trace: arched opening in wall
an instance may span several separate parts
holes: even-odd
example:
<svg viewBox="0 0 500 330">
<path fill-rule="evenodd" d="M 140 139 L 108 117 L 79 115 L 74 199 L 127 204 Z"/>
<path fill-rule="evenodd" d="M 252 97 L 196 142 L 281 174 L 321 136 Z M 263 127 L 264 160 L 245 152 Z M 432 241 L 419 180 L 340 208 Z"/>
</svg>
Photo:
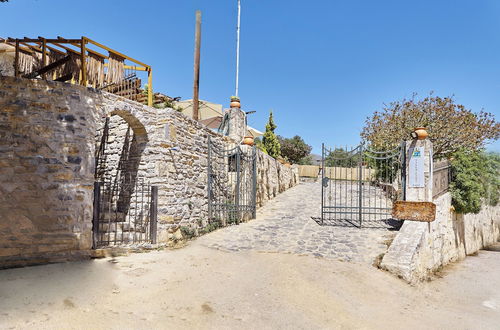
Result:
<svg viewBox="0 0 500 330">
<path fill-rule="evenodd" d="M 93 225 L 94 247 L 146 242 L 152 242 L 156 234 L 152 219 L 156 218 L 151 211 L 153 195 L 152 189 L 146 179 L 147 164 L 141 159 L 148 141 L 147 133 L 143 124 L 134 116 L 128 112 L 116 110 L 104 119 L 101 126 L 97 131 L 96 138 L 94 205 L 94 221 Z"/>
</svg>

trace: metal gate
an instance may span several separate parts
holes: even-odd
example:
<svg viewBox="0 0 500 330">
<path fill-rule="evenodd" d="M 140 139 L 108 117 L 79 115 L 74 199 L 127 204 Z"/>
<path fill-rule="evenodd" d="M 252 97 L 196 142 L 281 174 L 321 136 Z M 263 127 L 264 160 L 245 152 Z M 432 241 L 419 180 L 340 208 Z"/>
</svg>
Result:
<svg viewBox="0 0 500 330">
<path fill-rule="evenodd" d="M 256 217 L 256 151 L 255 146 L 251 147 L 245 145 L 228 148 L 214 141 L 209 138 L 208 145 L 208 206 L 209 222 L 216 222 L 223 226 L 230 224 L 236 224 Z"/>
<path fill-rule="evenodd" d="M 142 180 L 118 185 L 110 181 L 102 181 L 94 183 L 94 203 L 93 226 L 93 247 L 96 248 L 106 246 L 141 243 L 147 242 L 152 243 L 156 243 L 157 222 L 157 209 L 158 187 L 149 185 Z"/>
<path fill-rule="evenodd" d="M 404 200 L 405 174 L 405 148 L 404 143 L 391 150 L 378 150 L 364 143 L 363 143 L 353 148 L 342 147 L 328 148 L 322 145 L 322 184 L 321 225 L 351 226 L 364 227 L 386 228 L 397 223 L 391 219 L 392 205 L 395 200 Z"/>
</svg>

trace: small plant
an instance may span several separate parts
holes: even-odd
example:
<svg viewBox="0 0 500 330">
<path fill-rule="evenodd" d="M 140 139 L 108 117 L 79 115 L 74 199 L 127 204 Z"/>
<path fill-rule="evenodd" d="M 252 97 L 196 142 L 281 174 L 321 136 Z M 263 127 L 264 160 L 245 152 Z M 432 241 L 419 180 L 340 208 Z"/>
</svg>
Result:
<svg viewBox="0 0 500 330">
<path fill-rule="evenodd" d="M 190 239 L 196 236 L 196 230 L 193 228 L 186 226 L 181 226 L 180 229 L 181 232 L 183 237 L 186 239 Z"/>
<path fill-rule="evenodd" d="M 203 228 L 199 231 L 200 235 L 206 234 L 211 232 L 221 227 L 223 227 L 222 226 L 219 220 L 214 220 L 210 221 L 209 219 L 209 223 Z"/>
</svg>

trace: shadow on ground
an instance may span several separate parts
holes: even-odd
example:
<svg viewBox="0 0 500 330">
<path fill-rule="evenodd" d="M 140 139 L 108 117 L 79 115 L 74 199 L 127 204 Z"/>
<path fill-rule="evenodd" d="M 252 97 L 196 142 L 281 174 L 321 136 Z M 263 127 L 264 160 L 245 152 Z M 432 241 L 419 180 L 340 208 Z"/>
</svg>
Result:
<svg viewBox="0 0 500 330">
<path fill-rule="evenodd" d="M 322 219 L 319 217 L 311 217 L 318 225 L 322 226 L 345 227 L 369 228 L 374 229 L 385 229 L 391 231 L 399 231 L 403 223 L 403 221 L 393 219 L 375 220 L 364 220 L 360 225 L 360 222 L 349 219 Z"/>
</svg>

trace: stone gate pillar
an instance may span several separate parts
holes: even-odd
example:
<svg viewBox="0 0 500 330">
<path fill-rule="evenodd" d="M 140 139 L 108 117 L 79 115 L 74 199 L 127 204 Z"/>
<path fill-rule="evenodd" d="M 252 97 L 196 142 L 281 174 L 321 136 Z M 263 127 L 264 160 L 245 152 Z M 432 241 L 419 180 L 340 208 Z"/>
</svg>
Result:
<svg viewBox="0 0 500 330">
<path fill-rule="evenodd" d="M 246 134 L 246 113 L 239 108 L 233 107 L 226 111 L 228 118 L 228 131 L 227 135 L 238 143 L 241 143 Z"/>
<path fill-rule="evenodd" d="M 410 141 L 406 141 L 406 178 L 405 201 L 423 202 L 432 202 L 433 196 L 432 160 L 433 156 L 432 151 L 432 142 L 427 139 L 415 139 Z"/>
</svg>

